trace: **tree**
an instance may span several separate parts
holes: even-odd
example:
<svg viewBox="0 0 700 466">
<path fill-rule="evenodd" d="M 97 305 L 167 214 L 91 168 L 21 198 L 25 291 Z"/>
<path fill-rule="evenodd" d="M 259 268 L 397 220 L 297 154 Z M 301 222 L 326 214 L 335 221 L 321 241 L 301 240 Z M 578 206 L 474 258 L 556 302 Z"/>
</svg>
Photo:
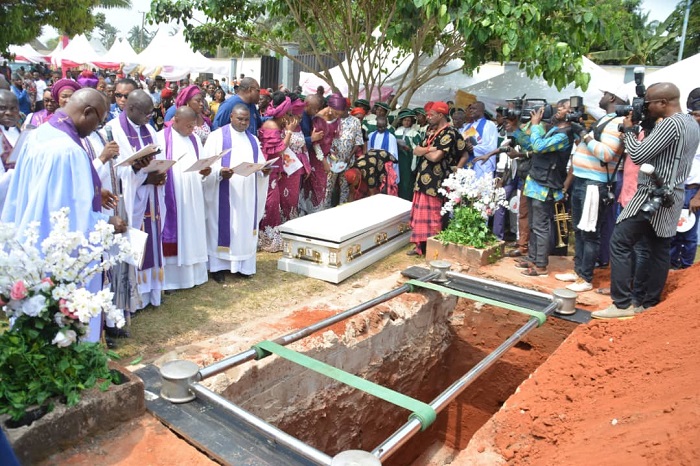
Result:
<svg viewBox="0 0 700 466">
<path fill-rule="evenodd" d="M 95 21 L 95 31 L 97 31 L 99 35 L 99 38 L 103 45 L 108 49 L 112 46 L 119 32 L 115 27 L 110 24 L 106 22 L 106 18 L 104 13 L 98 13 L 94 15 Z"/>
<path fill-rule="evenodd" d="M 137 25 L 136 25 L 131 28 L 127 34 L 127 39 L 134 50 L 138 53 L 145 49 L 148 45 L 155 35 L 155 32 L 152 33 L 145 29 Z"/>
<path fill-rule="evenodd" d="M 381 85 L 400 62 L 408 69 L 396 94 L 396 101 L 401 95 L 406 103 L 418 87 L 441 73 L 445 64 L 458 57 L 464 61 L 463 72 L 471 72 L 486 61 L 521 60 L 521 67 L 531 76 L 542 74 L 549 83 L 561 88 L 572 81 L 585 88 L 590 78 L 582 69 L 581 56 L 589 51 L 590 44 L 600 33 L 598 23 L 586 8 L 591 0 L 541 0 L 528 2 L 460 0 L 277 0 L 212 2 L 208 0 L 153 0 L 149 20 L 158 22 L 176 20 L 184 22 L 186 38 L 197 48 L 214 51 L 217 46 L 227 47 L 236 53 L 245 43 L 263 47 L 300 64 L 303 70 L 312 72 L 333 85 L 328 65 L 316 72 L 287 51 L 285 44 L 295 39 L 319 58 L 326 53 L 344 52 L 351 65 L 336 58 L 332 65 L 340 65 L 343 77 L 348 84 L 350 97 L 354 98 L 363 86 L 368 91 Z M 196 10 L 203 12 L 208 20 L 204 23 L 197 22 L 191 13 Z"/>
<path fill-rule="evenodd" d="M 7 53 L 8 46 L 24 44 L 41 35 L 41 30 L 44 25 L 49 25 L 69 35 L 73 35 L 92 30 L 94 26 L 94 19 L 92 15 L 92 9 L 98 5 L 98 0 L 25 0 L 17 2 L 0 2 L 0 18 L 2 18 L 3 30 L 0 36 L 0 51 Z"/>
<path fill-rule="evenodd" d="M 690 7 L 690 11 L 683 53 L 683 59 L 687 58 L 700 52 L 700 0 L 687 0 L 692 2 Z M 674 33 L 680 38 L 681 37 L 687 1 L 681 1 L 669 18 L 667 29 L 669 32 Z M 677 60 L 678 49 L 680 42 L 675 46 L 675 56 L 673 56 L 673 62 Z"/>
</svg>

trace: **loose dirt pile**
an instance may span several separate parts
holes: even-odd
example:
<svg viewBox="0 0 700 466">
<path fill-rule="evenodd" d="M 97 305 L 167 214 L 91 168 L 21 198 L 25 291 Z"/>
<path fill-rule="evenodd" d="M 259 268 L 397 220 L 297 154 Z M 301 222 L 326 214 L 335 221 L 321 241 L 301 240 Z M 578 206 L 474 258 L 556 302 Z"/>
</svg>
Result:
<svg viewBox="0 0 700 466">
<path fill-rule="evenodd" d="M 700 457 L 700 371 L 697 366 L 700 353 L 699 291 L 700 265 L 671 274 L 666 289 L 666 299 L 656 307 L 630 320 L 620 321 L 594 321 L 577 329 L 547 362 L 538 369 L 476 435 L 469 447 L 452 464 L 493 464 L 493 452 L 498 453 L 511 464 L 616 464 L 664 464 L 685 465 L 698 464 Z"/>
</svg>

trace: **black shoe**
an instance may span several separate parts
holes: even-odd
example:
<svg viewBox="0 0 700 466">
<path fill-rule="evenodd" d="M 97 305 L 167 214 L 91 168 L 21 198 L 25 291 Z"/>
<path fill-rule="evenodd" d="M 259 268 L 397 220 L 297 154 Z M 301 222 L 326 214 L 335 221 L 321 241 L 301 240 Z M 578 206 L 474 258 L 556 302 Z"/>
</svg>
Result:
<svg viewBox="0 0 700 466">
<path fill-rule="evenodd" d="M 423 256 L 419 252 L 414 249 L 412 249 L 408 251 L 407 250 L 406 255 L 411 256 Z"/>
<path fill-rule="evenodd" d="M 216 272 L 212 272 L 211 275 L 212 279 L 218 283 L 221 284 L 225 283 L 225 272 L 223 271 L 218 271 Z"/>
<path fill-rule="evenodd" d="M 118 346 L 115 340 L 110 337 L 105 337 L 105 342 L 108 349 L 114 349 Z"/>
<path fill-rule="evenodd" d="M 107 336 L 111 338 L 128 338 L 131 336 L 130 335 L 129 331 L 124 328 L 110 327 L 105 327 L 105 331 L 106 335 Z"/>
<path fill-rule="evenodd" d="M 250 279 L 255 275 L 253 274 L 244 274 L 240 272 L 237 272 L 235 275 L 242 278 L 246 279 Z"/>
</svg>

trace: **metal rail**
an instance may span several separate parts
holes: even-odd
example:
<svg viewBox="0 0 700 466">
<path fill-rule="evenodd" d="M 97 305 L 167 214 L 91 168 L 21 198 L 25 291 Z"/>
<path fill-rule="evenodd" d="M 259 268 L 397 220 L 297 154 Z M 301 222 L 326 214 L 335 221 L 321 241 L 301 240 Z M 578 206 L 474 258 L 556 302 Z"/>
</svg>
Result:
<svg viewBox="0 0 700 466">
<path fill-rule="evenodd" d="M 318 450 L 296 438 L 273 426 L 203 386 L 197 383 L 193 383 L 189 386 L 199 399 L 203 399 L 224 409 L 238 418 L 267 437 L 308 459 L 322 465 L 327 466 L 331 465 L 332 458 L 328 455 Z"/>
<path fill-rule="evenodd" d="M 533 317 L 491 353 L 483 359 L 466 374 L 455 382 L 429 404 L 438 414 L 458 396 L 476 379 L 496 362 L 511 348 L 533 329 L 537 328 L 539 323 L 537 319 Z M 420 430 L 421 426 L 419 421 L 411 419 L 387 439 L 374 449 L 371 453 L 381 460 L 386 458 L 395 452 Z M 555 300 L 542 311 L 548 316 L 559 307 L 559 302 Z"/>
<path fill-rule="evenodd" d="M 408 285 L 404 285 L 366 302 L 346 310 L 340 313 L 322 320 L 311 325 L 278 338 L 272 341 L 280 345 L 285 346 L 355 315 L 409 291 L 412 288 Z M 203 380 L 218 374 L 243 363 L 255 359 L 256 355 L 255 350 L 251 349 L 246 351 L 223 359 L 209 366 L 202 368 L 199 372 L 197 380 Z M 440 276 L 438 272 L 432 272 L 419 279 L 421 281 L 429 281 Z"/>
</svg>

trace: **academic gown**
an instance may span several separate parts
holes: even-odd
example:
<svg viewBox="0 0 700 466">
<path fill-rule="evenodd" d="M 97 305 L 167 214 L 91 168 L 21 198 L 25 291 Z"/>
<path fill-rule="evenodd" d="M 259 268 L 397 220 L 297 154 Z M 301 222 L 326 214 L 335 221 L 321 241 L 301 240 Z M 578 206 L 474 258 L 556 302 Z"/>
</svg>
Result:
<svg viewBox="0 0 700 466">
<path fill-rule="evenodd" d="M 30 222 L 39 222 L 39 244 L 49 235 L 51 228 L 50 215 L 64 207 L 70 208 L 69 223 L 71 230 L 81 232 L 87 237 L 99 220 L 109 221 L 109 217 L 101 212 L 93 212 L 92 206 L 95 189 L 92 176 L 91 163 L 85 150 L 64 133 L 50 124 L 46 124 L 31 132 L 21 150 L 8 191 L 2 214 L 2 222 L 14 222 L 19 232 L 25 231 Z M 97 316 L 90 321 L 88 332 L 84 339 L 91 342 L 99 341 L 101 329 L 101 317 Z M 98 292 L 102 287 L 102 274 L 97 274 L 86 287 L 92 293 Z"/>
<path fill-rule="evenodd" d="M 203 150 L 198 137 L 193 138 L 197 146 L 197 152 L 190 138 L 181 136 L 174 128 L 171 133 L 172 137 L 171 150 L 172 158 L 178 160 L 167 175 L 173 177 L 176 210 L 177 254 L 165 257 L 164 290 L 170 290 L 190 288 L 203 283 L 207 281 L 207 255 L 205 211 L 202 176 L 197 172 L 184 172 L 198 160 L 197 153 L 202 154 Z M 165 130 L 157 132 L 157 143 L 166 154 L 166 145 Z M 166 204 L 171 206 L 168 194 L 166 189 Z M 168 240 L 164 230 L 164 242 Z"/>
<path fill-rule="evenodd" d="M 161 302 L 161 293 L 163 289 L 164 275 L 164 266 L 162 250 L 162 229 L 165 221 L 166 211 L 164 197 L 165 191 L 164 186 L 155 186 L 151 184 L 144 184 L 148 175 L 141 170 L 135 173 L 130 166 L 116 168 L 122 184 L 123 200 L 127 214 L 129 226 L 147 232 L 145 222 L 150 222 L 150 231 L 154 233 L 148 237 L 146 248 L 154 259 L 154 266 L 140 269 L 137 274 L 139 291 L 141 295 L 141 303 L 136 303 L 132 310 L 138 310 L 148 305 L 159 306 Z M 140 127 L 127 120 L 128 124 L 132 125 L 138 138 L 138 146 L 136 140 L 132 144 L 121 126 L 118 116 L 107 124 L 112 127 L 114 140 L 119 145 L 120 153 L 114 164 L 117 165 L 138 151 L 137 147 L 143 148 L 147 145 L 140 135 Z M 150 125 L 144 125 L 149 132 L 154 143 L 156 143 L 156 133 Z M 148 217 L 145 216 L 149 201 L 155 214 Z M 162 151 L 155 158 L 164 159 L 166 154 Z"/>
<path fill-rule="evenodd" d="M 227 181 L 219 177 L 223 161 L 218 161 L 212 167 L 212 173 L 205 178 L 204 189 L 206 212 L 207 238 L 210 272 L 228 270 L 232 273 L 239 272 L 249 276 L 256 272 L 256 256 L 258 240 L 258 227 L 265 210 L 268 185 L 268 178 L 259 171 L 246 177 L 235 174 Z M 253 162 L 253 149 L 246 133 L 237 132 L 231 127 L 231 144 L 233 149 L 230 154 L 230 162 L 225 166 L 234 167 L 243 162 Z M 230 221 L 228 226 L 230 233 L 230 246 L 219 245 L 219 228 L 227 228 L 220 224 L 219 201 L 221 183 L 229 183 Z M 202 157 L 209 157 L 219 154 L 223 149 L 223 127 L 211 133 L 207 140 Z M 262 163 L 265 159 L 257 137 L 252 136 L 258 147 L 258 162 Z"/>
</svg>

